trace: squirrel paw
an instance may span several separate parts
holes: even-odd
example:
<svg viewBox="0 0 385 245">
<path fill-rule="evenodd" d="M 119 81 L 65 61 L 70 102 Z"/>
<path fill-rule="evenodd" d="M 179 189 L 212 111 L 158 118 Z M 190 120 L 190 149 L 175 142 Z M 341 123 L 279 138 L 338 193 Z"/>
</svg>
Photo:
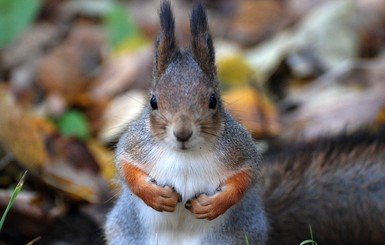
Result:
<svg viewBox="0 0 385 245">
<path fill-rule="evenodd" d="M 238 172 L 231 177 L 226 180 L 224 184 L 218 187 L 214 195 L 208 196 L 205 194 L 201 194 L 197 197 L 190 200 L 186 203 L 185 207 L 193 213 L 197 219 L 205 219 L 212 220 L 216 218 L 224 213 L 231 207 L 240 201 L 246 191 L 249 187 L 252 181 L 252 170 L 248 168 Z"/>
<path fill-rule="evenodd" d="M 226 212 L 233 204 L 226 201 L 226 195 L 221 191 L 215 193 L 215 194 L 211 196 L 207 196 L 206 194 L 201 194 L 197 197 L 190 200 L 186 202 L 185 207 L 194 214 L 197 219 L 205 219 L 212 220 L 216 218 Z"/>
<path fill-rule="evenodd" d="M 180 196 L 174 189 L 167 186 L 162 187 L 162 186 L 157 185 L 156 181 L 148 176 L 144 171 L 133 165 L 125 161 L 122 165 L 122 172 L 125 179 L 132 192 L 144 201 L 147 205 L 160 212 L 164 211 L 169 212 L 175 211 L 177 205 L 181 200 Z"/>
<path fill-rule="evenodd" d="M 160 212 L 164 211 L 171 212 L 175 211 L 177 205 L 181 200 L 180 195 L 172 188 L 168 186 L 163 186 L 165 187 L 158 186 L 154 180 L 150 179 L 147 186 L 143 187 L 143 192 L 139 196 L 147 205 Z"/>
</svg>

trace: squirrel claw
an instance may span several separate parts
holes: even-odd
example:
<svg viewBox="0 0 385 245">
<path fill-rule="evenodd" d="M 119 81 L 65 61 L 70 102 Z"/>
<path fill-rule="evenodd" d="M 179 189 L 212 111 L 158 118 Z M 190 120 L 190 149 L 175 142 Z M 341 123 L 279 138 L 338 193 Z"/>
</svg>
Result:
<svg viewBox="0 0 385 245">
<path fill-rule="evenodd" d="M 191 200 L 188 200 L 185 204 L 185 208 L 189 210 L 193 207 L 192 206 Z"/>
<path fill-rule="evenodd" d="M 149 178 L 149 182 L 154 183 L 152 184 L 157 184 L 156 180 L 153 178 Z"/>
<path fill-rule="evenodd" d="M 207 194 L 205 193 L 198 193 L 200 194 L 195 194 L 195 199 L 198 199 L 200 196 L 205 195 Z"/>
</svg>

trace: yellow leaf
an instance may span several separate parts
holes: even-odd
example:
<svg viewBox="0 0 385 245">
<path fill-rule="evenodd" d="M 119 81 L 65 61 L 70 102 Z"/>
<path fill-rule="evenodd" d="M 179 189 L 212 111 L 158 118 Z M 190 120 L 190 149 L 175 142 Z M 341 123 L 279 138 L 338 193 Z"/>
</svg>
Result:
<svg viewBox="0 0 385 245">
<path fill-rule="evenodd" d="M 252 77 L 252 70 L 246 62 L 244 58 L 239 54 L 234 54 L 230 55 L 227 55 L 219 59 L 217 63 L 218 71 L 218 77 L 222 84 L 226 86 L 237 85 L 245 84 L 249 82 Z"/>
<path fill-rule="evenodd" d="M 9 91 L 4 87 L 0 87 L 0 143 L 13 154 L 16 159 L 28 169 L 36 169 L 42 166 L 47 160 L 47 155 L 41 131 L 36 123 L 34 123 L 35 117 L 25 110 L 17 105 Z"/>
<path fill-rule="evenodd" d="M 110 151 L 103 146 L 100 142 L 95 140 L 91 140 L 87 142 L 87 146 L 90 151 L 95 158 L 101 170 L 101 174 L 104 179 L 108 181 L 109 184 L 111 189 L 113 189 L 117 188 L 114 181 L 112 180 L 116 177 L 116 173 L 114 165 L 114 152 Z"/>
</svg>

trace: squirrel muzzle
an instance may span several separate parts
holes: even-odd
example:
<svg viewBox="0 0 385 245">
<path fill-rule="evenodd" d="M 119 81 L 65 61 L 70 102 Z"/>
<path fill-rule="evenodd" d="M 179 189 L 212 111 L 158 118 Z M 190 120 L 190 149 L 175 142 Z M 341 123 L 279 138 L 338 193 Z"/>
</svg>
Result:
<svg viewBox="0 0 385 245">
<path fill-rule="evenodd" d="M 182 143 L 186 142 L 192 137 L 194 130 L 193 124 L 191 119 L 188 115 L 183 113 L 184 114 L 177 114 L 173 117 L 172 124 L 172 131 L 174 136 L 177 141 Z"/>
</svg>

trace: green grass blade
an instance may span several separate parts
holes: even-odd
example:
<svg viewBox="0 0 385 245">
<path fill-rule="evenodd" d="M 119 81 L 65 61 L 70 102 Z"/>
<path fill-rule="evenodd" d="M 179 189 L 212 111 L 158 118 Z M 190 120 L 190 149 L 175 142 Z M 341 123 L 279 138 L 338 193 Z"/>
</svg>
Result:
<svg viewBox="0 0 385 245">
<path fill-rule="evenodd" d="M 245 244 L 248 245 L 249 245 L 249 243 L 247 235 L 246 234 L 244 235 L 245 239 Z"/>
<path fill-rule="evenodd" d="M 8 213 L 14 202 L 21 190 L 23 186 L 25 177 L 27 173 L 27 171 L 26 170 L 20 179 L 14 190 L 10 200 L 2 216 L 0 223 L 0 232 L 2 228 L 5 221 L 5 219 Z"/>
<path fill-rule="evenodd" d="M 299 244 L 301 245 L 309 244 L 318 245 L 314 240 L 306 240 L 302 242 Z"/>
<path fill-rule="evenodd" d="M 310 244 L 314 245 L 318 245 L 317 242 L 314 241 L 314 239 L 311 225 L 309 223 L 309 227 L 311 239 L 310 240 L 306 240 L 301 242 L 300 245 Z"/>
</svg>

